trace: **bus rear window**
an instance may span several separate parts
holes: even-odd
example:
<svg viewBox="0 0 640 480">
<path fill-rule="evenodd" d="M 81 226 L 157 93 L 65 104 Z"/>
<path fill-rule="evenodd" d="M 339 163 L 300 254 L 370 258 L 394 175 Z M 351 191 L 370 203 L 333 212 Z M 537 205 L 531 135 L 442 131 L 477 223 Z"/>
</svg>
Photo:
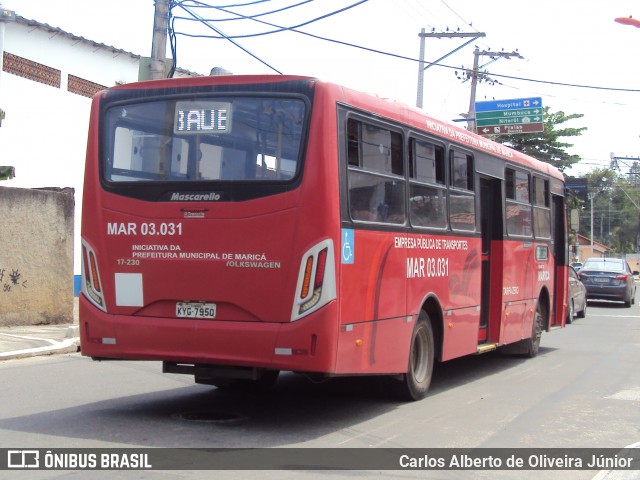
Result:
<svg viewBox="0 0 640 480">
<path fill-rule="evenodd" d="M 172 99 L 114 106 L 107 110 L 103 145 L 105 181 L 113 183 L 128 182 L 279 181 L 290 181 L 299 172 L 303 130 L 306 108 L 303 100 L 250 97 L 233 98 L 210 98 L 183 100 Z"/>
</svg>

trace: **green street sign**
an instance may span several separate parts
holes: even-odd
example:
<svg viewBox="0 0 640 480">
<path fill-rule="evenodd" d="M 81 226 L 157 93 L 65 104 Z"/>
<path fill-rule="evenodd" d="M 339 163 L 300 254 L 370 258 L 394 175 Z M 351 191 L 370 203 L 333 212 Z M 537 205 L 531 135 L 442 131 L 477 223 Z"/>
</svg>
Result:
<svg viewBox="0 0 640 480">
<path fill-rule="evenodd" d="M 477 120 L 493 118 L 506 118 L 517 117 L 530 116 L 532 117 L 537 116 L 541 117 L 544 111 L 540 108 L 531 108 L 529 109 L 523 109 L 503 110 L 491 111 L 477 112 L 476 115 Z"/>
<path fill-rule="evenodd" d="M 514 125 L 519 124 L 538 123 L 542 123 L 543 119 L 542 115 L 523 115 L 519 116 L 511 116 L 503 118 L 492 118 L 478 119 L 476 116 L 476 124 L 478 127 L 483 126 L 487 126 Z"/>
</svg>

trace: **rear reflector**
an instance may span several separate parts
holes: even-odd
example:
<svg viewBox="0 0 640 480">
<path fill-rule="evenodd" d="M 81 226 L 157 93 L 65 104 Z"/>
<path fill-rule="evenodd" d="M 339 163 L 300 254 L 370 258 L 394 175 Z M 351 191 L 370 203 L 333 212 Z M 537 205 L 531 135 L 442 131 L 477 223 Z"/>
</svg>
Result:
<svg viewBox="0 0 640 480">
<path fill-rule="evenodd" d="M 320 308 L 336 297 L 334 253 L 332 240 L 328 239 L 317 244 L 303 255 L 300 270 L 291 320 L 295 321 Z"/>
<path fill-rule="evenodd" d="M 106 307 L 104 297 L 102 291 L 97 258 L 95 253 L 84 239 L 82 241 L 82 253 L 81 274 L 81 288 L 84 295 L 96 306 L 106 312 Z"/>
</svg>

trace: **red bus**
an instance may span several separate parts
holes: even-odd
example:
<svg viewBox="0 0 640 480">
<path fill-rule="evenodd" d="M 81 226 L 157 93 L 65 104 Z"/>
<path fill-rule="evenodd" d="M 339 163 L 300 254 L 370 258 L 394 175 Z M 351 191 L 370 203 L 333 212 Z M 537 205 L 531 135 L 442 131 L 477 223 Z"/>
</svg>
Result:
<svg viewBox="0 0 640 480">
<path fill-rule="evenodd" d="M 225 76 L 151 81 L 118 86 L 98 93 L 93 99 L 89 131 L 82 217 L 82 294 L 80 300 L 81 353 L 96 359 L 162 360 L 164 372 L 193 374 L 196 382 L 221 386 L 270 386 L 282 370 L 321 376 L 376 375 L 403 399 L 421 399 L 427 392 L 435 362 L 500 349 L 532 356 L 538 354 L 541 332 L 564 325 L 566 308 L 567 246 L 563 176 L 557 169 L 477 135 L 430 118 L 419 110 L 312 78 L 293 76 Z"/>
</svg>

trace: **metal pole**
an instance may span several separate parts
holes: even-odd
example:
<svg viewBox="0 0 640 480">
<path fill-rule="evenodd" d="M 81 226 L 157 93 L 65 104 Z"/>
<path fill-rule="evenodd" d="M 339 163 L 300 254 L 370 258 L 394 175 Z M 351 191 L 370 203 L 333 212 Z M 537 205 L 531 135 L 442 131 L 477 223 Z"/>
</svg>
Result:
<svg viewBox="0 0 640 480">
<path fill-rule="evenodd" d="M 149 78 L 152 80 L 165 78 L 165 68 L 166 48 L 168 24 L 168 15 L 169 11 L 168 6 L 168 0 L 155 0 L 155 9 L 153 31 L 150 67 L 150 74 Z"/>
<path fill-rule="evenodd" d="M 423 94 L 424 82 L 425 60 L 425 29 L 423 28 L 421 29 L 420 38 L 419 67 L 418 77 L 417 98 L 416 106 L 419 108 L 423 108 Z"/>
<path fill-rule="evenodd" d="M 442 60 L 443 60 L 478 38 L 485 37 L 487 34 L 480 32 L 475 33 L 455 32 L 437 32 L 425 33 L 425 29 L 423 27 L 419 35 L 420 39 L 420 51 L 419 66 L 418 83 L 417 100 L 416 104 L 418 108 L 423 108 L 424 70 L 438 64 Z M 427 37 L 432 38 L 467 38 L 471 37 L 471 39 L 460 46 L 451 51 L 434 62 L 427 63 L 425 60 L 425 40 Z"/>
<path fill-rule="evenodd" d="M 468 122 L 467 126 L 468 130 L 475 133 L 476 132 L 475 109 L 476 92 L 478 77 L 478 68 L 480 52 L 477 46 L 474 51 L 474 61 L 471 82 L 471 89 L 469 109 L 468 113 L 467 122 Z"/>
<path fill-rule="evenodd" d="M 594 257 L 594 242 L 593 237 L 594 233 L 593 222 L 594 224 L 593 207 L 593 199 L 595 195 L 594 193 L 591 193 L 587 196 L 589 196 L 590 202 L 590 218 L 591 222 L 590 229 L 590 246 L 591 250 L 590 257 Z"/>
</svg>

